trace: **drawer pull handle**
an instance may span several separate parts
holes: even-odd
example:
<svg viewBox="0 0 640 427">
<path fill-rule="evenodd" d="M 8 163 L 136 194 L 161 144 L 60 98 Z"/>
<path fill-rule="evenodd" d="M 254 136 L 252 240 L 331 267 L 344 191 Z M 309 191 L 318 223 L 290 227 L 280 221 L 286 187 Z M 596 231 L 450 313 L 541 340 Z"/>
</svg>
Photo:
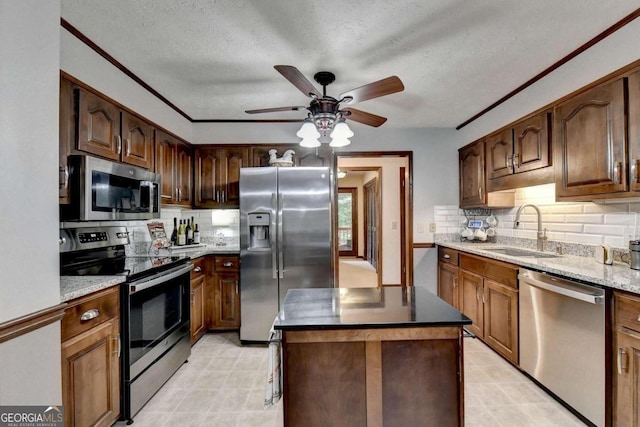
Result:
<svg viewBox="0 0 640 427">
<path fill-rule="evenodd" d="M 231 267 L 233 266 L 233 262 L 224 262 L 223 265 L 225 267 Z"/>
<path fill-rule="evenodd" d="M 91 309 L 82 314 L 80 318 L 81 321 L 86 321 L 91 320 L 99 316 L 99 310 L 95 309 Z"/>
<path fill-rule="evenodd" d="M 454 288 L 457 287 L 458 283 L 458 281 L 457 277 L 454 277 L 453 280 L 453 286 Z"/>
<path fill-rule="evenodd" d="M 445 254 L 444 257 L 444 259 L 450 259 L 450 255 L 449 254 Z"/>
<path fill-rule="evenodd" d="M 196 266 L 194 269 L 194 272 L 201 272 L 202 270 L 200 266 Z"/>
</svg>

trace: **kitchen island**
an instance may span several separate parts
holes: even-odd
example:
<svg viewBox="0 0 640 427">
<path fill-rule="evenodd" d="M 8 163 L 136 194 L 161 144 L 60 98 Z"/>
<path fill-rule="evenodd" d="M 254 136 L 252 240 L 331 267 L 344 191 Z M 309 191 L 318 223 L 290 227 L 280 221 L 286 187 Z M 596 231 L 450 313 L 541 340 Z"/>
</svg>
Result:
<svg viewBox="0 0 640 427">
<path fill-rule="evenodd" d="M 273 328 L 282 332 L 284 407 L 285 426 L 415 426 L 419 425 L 460 426 L 464 425 L 463 402 L 463 358 L 462 327 L 471 323 L 470 319 L 424 288 L 387 287 L 383 288 L 322 288 L 289 290 Z"/>
</svg>

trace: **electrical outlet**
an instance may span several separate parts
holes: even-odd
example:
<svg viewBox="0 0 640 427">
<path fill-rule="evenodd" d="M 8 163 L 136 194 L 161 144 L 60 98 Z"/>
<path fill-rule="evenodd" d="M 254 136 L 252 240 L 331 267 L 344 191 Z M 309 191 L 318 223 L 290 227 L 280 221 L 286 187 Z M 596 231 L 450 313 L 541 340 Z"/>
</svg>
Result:
<svg viewBox="0 0 640 427">
<path fill-rule="evenodd" d="M 423 223 L 418 223 L 417 225 L 417 229 L 418 233 L 424 233 L 425 230 L 424 225 Z"/>
<path fill-rule="evenodd" d="M 435 233 L 436 231 L 436 223 L 430 223 L 429 226 L 429 230 L 431 233 Z"/>
</svg>

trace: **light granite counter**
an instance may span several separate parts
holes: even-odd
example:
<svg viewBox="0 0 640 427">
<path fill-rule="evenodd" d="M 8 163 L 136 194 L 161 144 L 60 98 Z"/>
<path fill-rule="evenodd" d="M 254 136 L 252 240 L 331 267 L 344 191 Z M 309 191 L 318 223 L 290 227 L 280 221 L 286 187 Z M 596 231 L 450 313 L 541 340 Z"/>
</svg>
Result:
<svg viewBox="0 0 640 427">
<path fill-rule="evenodd" d="M 568 255 L 560 255 L 556 258 L 545 258 L 515 257 L 488 251 L 487 249 L 509 247 L 509 245 L 488 243 L 442 242 L 438 242 L 437 245 L 489 258 L 507 262 L 536 270 L 600 285 L 606 287 L 627 291 L 640 294 L 640 271 L 631 269 L 627 264 L 617 263 L 610 265 L 601 264 L 591 258 Z"/>
<path fill-rule="evenodd" d="M 60 276 L 60 282 L 61 302 L 65 302 L 117 285 L 126 281 L 126 276 Z"/>
</svg>

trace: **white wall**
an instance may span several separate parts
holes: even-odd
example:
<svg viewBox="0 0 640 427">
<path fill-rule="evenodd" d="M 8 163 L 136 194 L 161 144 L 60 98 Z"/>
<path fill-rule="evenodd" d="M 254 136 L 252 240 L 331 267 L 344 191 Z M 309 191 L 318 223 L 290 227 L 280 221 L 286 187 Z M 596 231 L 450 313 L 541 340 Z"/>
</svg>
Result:
<svg viewBox="0 0 640 427">
<path fill-rule="evenodd" d="M 58 154 L 59 59 L 60 3 L 55 0 L 43 2 L 38 0 L 0 0 L 0 144 L 2 151 L 0 158 L 0 199 L 4 202 L 0 213 L 0 235 L 5 237 L 0 249 L 0 323 L 60 304 L 60 294 L 58 248 L 58 176 L 57 172 Z M 60 343 L 60 326 L 58 322 L 0 345 L 0 405 L 17 404 L 61 404 Z"/>
<path fill-rule="evenodd" d="M 550 74 L 480 118 L 460 130 L 458 148 L 532 112 L 612 72 L 640 59 L 640 19 L 636 19 Z M 497 99 L 505 94 L 495 94 Z"/>
<path fill-rule="evenodd" d="M 61 42 L 60 59 L 60 69 L 132 110 L 188 141 L 192 140 L 192 124 L 186 119 L 127 76 L 66 30 L 61 28 L 60 33 Z"/>
</svg>

